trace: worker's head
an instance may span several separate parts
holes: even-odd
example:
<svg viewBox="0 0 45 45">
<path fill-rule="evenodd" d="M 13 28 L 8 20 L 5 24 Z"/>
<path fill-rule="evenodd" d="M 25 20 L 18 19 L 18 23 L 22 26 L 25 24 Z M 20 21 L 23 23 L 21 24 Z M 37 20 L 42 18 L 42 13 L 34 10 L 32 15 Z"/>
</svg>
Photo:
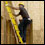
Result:
<svg viewBox="0 0 45 45">
<path fill-rule="evenodd" d="M 24 7 L 24 4 L 23 3 L 19 3 L 19 7 Z"/>
</svg>

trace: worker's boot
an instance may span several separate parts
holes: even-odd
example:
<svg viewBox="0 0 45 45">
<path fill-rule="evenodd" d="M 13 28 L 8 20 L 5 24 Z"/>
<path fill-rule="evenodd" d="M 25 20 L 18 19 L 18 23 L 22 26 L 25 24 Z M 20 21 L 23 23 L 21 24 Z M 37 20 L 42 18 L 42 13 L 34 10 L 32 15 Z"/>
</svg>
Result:
<svg viewBox="0 0 45 45">
<path fill-rule="evenodd" d="M 25 44 L 26 44 L 26 42 L 22 43 Z"/>
</svg>

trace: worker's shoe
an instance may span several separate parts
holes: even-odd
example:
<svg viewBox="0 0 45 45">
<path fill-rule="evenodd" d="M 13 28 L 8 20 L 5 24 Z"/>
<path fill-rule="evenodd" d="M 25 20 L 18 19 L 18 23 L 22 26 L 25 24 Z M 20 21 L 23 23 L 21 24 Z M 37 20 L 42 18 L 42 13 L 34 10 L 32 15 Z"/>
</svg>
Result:
<svg viewBox="0 0 45 45">
<path fill-rule="evenodd" d="M 26 42 L 22 43 L 25 44 L 26 44 Z"/>
</svg>

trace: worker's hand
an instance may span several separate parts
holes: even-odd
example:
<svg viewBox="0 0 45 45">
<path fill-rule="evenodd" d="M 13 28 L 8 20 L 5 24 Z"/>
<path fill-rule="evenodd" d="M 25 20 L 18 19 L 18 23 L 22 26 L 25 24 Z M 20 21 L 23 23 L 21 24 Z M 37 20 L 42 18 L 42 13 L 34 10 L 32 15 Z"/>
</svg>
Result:
<svg viewBox="0 0 45 45">
<path fill-rule="evenodd" d="M 9 4 L 4 5 L 7 6 L 11 7 L 11 5 Z"/>
<path fill-rule="evenodd" d="M 8 6 L 10 4 L 5 4 L 5 6 Z"/>
</svg>

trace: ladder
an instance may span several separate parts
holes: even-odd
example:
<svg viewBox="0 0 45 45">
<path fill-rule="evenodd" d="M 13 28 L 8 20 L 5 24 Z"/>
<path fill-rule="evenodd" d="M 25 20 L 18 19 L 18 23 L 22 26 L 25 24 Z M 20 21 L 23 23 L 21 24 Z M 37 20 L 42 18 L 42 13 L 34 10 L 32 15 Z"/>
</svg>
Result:
<svg viewBox="0 0 45 45">
<path fill-rule="evenodd" d="M 11 9 L 8 5 L 8 1 L 5 1 L 5 6 L 9 15 L 11 21 L 13 25 L 17 35 L 21 43 L 23 44 L 22 38 L 21 37 L 19 33 L 20 33 L 19 28 L 18 30 L 18 25 L 17 25 L 13 15 L 11 11 Z"/>
</svg>

